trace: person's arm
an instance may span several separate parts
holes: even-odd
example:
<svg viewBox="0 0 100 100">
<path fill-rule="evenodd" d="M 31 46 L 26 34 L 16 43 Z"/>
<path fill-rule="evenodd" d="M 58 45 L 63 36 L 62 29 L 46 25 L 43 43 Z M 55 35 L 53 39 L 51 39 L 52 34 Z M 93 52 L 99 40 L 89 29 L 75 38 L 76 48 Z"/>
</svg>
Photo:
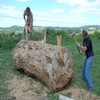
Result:
<svg viewBox="0 0 100 100">
<path fill-rule="evenodd" d="M 86 50 L 87 52 L 87 50 L 90 46 L 90 40 L 88 40 L 86 44 L 84 45 L 86 46 L 80 46 L 82 45 L 78 44 L 77 45 L 81 50 L 85 52 Z"/>
<path fill-rule="evenodd" d="M 81 46 L 80 43 L 76 43 L 76 46 L 82 50 L 84 53 L 87 49 L 87 47 L 85 46 Z"/>
<path fill-rule="evenodd" d="M 30 29 L 32 29 L 33 25 L 32 27 L 33 23 L 33 16 L 31 11 L 30 14 L 30 19 L 31 17 L 30 25 Z"/>
<path fill-rule="evenodd" d="M 79 48 L 83 51 L 85 51 L 83 52 L 87 51 L 87 47 L 85 46 L 81 46 L 80 44 Z"/>
<path fill-rule="evenodd" d="M 26 23 L 25 15 L 26 17 L 26 9 L 23 14 L 23 17 Z"/>
<path fill-rule="evenodd" d="M 31 11 L 30 14 L 30 15 L 32 23 L 33 23 L 33 15 Z"/>
</svg>

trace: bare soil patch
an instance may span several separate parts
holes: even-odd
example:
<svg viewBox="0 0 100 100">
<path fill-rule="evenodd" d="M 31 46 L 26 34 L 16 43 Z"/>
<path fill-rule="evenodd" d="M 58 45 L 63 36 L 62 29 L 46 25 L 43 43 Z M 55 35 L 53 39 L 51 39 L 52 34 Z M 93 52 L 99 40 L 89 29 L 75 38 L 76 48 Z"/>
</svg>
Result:
<svg viewBox="0 0 100 100">
<path fill-rule="evenodd" d="M 23 78 L 19 78 L 15 76 L 13 76 L 13 77 L 10 81 L 9 79 L 8 86 L 11 91 L 11 93 L 10 91 L 11 96 L 10 100 L 49 100 L 49 98 L 47 98 L 47 92 L 49 91 L 48 88 L 47 88 L 42 84 L 38 81 L 34 79 L 33 79 L 30 77 L 24 76 Z M 71 86 L 70 87 L 64 90 L 54 94 L 54 95 L 58 95 L 59 96 L 61 94 L 66 96 L 70 96 L 72 98 L 76 100 L 100 100 L 100 97 L 97 96 L 91 92 L 87 91 L 83 89 L 79 89 Z"/>
</svg>

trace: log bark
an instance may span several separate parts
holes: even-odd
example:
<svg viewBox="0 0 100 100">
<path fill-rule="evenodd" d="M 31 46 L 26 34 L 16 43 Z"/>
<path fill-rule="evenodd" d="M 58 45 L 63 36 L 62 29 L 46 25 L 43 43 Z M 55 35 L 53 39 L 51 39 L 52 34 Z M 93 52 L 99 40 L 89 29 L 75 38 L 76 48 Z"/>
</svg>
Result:
<svg viewBox="0 0 100 100">
<path fill-rule="evenodd" d="M 73 77 L 74 72 L 73 63 L 73 57 L 71 52 L 67 49 L 63 47 L 61 49 L 57 46 L 52 45 L 45 43 L 45 45 L 40 41 L 31 41 L 21 40 L 17 45 L 12 51 L 13 58 L 16 69 L 22 70 L 27 74 L 34 77 L 34 76 L 38 79 L 45 83 L 45 84 L 51 91 L 56 92 L 63 89 L 65 86 L 69 85 L 69 84 Z M 63 60 L 62 57 L 60 54 L 60 51 L 63 55 Z"/>
</svg>

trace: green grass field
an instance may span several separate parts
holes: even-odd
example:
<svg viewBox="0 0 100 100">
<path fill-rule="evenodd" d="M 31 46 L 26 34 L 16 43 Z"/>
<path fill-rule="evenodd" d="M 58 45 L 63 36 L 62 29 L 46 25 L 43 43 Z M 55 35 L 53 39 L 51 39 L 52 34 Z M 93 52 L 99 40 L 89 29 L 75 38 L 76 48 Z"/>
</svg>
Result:
<svg viewBox="0 0 100 100">
<path fill-rule="evenodd" d="M 18 39 L 20 39 L 17 35 L 17 40 L 16 37 L 7 38 L 7 37 L 3 39 L 0 35 L 0 44 L 1 42 L 0 47 L 1 45 L 0 50 L 0 100 L 9 100 L 10 94 L 9 95 L 10 91 L 8 88 L 7 84 L 7 80 L 10 80 L 12 77 L 10 75 L 11 72 L 12 74 L 17 76 L 21 78 L 22 76 L 23 78 L 23 73 L 22 75 L 19 71 L 15 70 L 15 68 L 13 64 L 13 61 L 11 53 L 12 48 L 14 47 L 19 40 Z M 85 54 L 84 53 L 80 55 L 81 54 L 79 54 L 74 42 L 73 38 L 68 35 L 67 36 L 62 42 L 62 45 L 70 50 L 71 50 L 72 54 L 73 54 L 74 62 L 74 77 L 72 81 L 71 85 L 73 85 L 81 89 L 87 89 L 87 85 L 82 81 L 82 68 L 85 57 Z M 91 73 L 93 81 L 94 86 L 94 90 L 93 93 L 98 95 L 99 97 L 100 95 L 100 46 L 99 48 L 100 44 L 100 33 L 96 34 L 91 34 L 90 36 L 92 40 L 94 51 L 94 58 L 95 58 L 91 69 Z M 58 100 L 57 98 L 59 97 L 54 96 L 54 94 L 50 92 L 48 92 L 47 95 L 49 99 L 50 100 Z M 78 35 L 77 37 L 78 41 L 82 44 L 82 39 L 81 35 Z M 53 40 L 55 39 L 49 41 L 47 38 L 47 42 L 52 44 L 56 44 L 56 40 Z M 52 37 L 47 37 L 50 38 Z M 21 36 L 20 34 L 19 36 Z M 3 45 L 4 43 L 4 47 Z"/>
</svg>

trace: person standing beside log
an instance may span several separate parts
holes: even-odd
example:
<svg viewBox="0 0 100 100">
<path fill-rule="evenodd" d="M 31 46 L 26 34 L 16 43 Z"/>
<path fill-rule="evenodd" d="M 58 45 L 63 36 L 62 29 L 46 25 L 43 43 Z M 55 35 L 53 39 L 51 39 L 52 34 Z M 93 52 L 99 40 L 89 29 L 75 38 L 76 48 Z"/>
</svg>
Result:
<svg viewBox="0 0 100 100">
<path fill-rule="evenodd" d="M 89 36 L 88 35 L 87 31 L 85 30 L 84 29 L 82 33 L 83 41 L 83 46 L 81 46 L 78 42 L 77 45 L 81 50 L 85 52 L 86 56 L 86 58 L 84 62 L 83 68 L 82 69 L 82 73 L 83 79 L 88 85 L 88 87 L 89 91 L 93 90 L 93 85 L 91 76 L 90 71 L 92 64 L 92 63 L 94 59 L 94 54 L 93 49 L 92 42 Z"/>
<path fill-rule="evenodd" d="M 26 33 L 26 39 L 28 40 L 28 34 L 27 33 L 30 33 L 31 39 L 33 39 L 33 33 L 32 35 L 33 26 L 33 15 L 29 7 L 28 6 L 25 10 L 23 15 L 25 23 L 25 32 L 23 33 Z M 23 38 L 25 34 L 23 34 L 22 37 Z"/>
</svg>

